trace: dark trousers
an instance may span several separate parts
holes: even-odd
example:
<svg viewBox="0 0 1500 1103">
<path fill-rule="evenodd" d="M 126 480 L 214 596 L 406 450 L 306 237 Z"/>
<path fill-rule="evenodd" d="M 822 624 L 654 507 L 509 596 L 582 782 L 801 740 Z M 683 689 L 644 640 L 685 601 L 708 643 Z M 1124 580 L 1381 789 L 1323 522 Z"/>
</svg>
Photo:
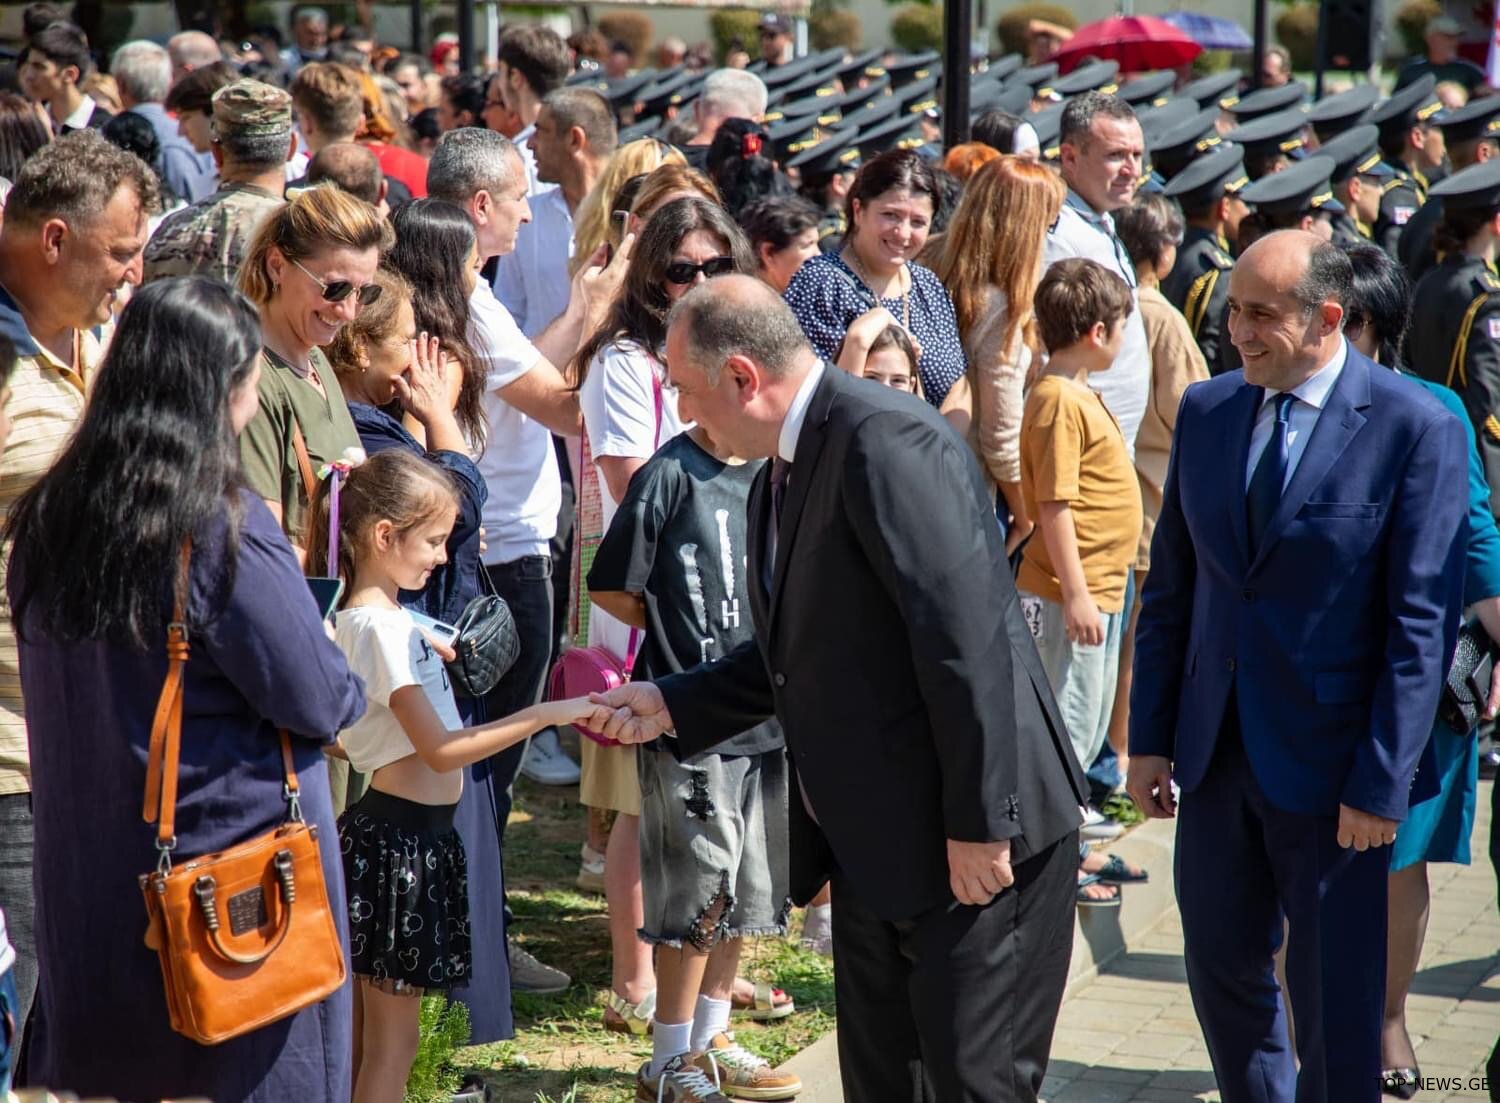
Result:
<svg viewBox="0 0 1500 1103">
<path fill-rule="evenodd" d="M 484 715 L 488 721 L 496 721 L 540 701 L 551 654 L 552 615 L 551 558 L 546 556 L 529 556 L 486 568 L 497 593 L 509 605 L 521 645 L 515 665 L 484 699 Z M 527 744 L 524 740 L 473 766 L 475 781 L 487 780 L 493 793 L 497 834 L 501 842 L 502 865 L 504 860 L 503 838 L 512 802 L 512 786 L 518 775 Z"/>
<path fill-rule="evenodd" d="M 30 793 L 0 795 L 0 910 L 4 913 L 7 936 L 16 954 L 13 976 L 16 994 L 13 1010 L 18 1035 L 11 1040 L 11 1069 L 18 1051 L 19 1029 L 26 1023 L 37 985 L 37 964 L 34 931 L 33 848 L 33 826 Z M 4 1064 L 4 1054 L 0 1052 L 0 1064 Z"/>
<path fill-rule="evenodd" d="M 910 920 L 893 922 L 881 919 L 864 904 L 841 873 L 831 878 L 839 1053 L 844 1094 L 848 1103 L 1004 1103 L 1036 1100 L 1042 1082 L 1070 961 L 1074 923 L 1078 843 L 1076 831 L 1015 867 L 1015 884 L 982 908 L 949 903 Z"/>
<path fill-rule="evenodd" d="M 1180 798 L 1174 872 L 1185 945 L 1185 963 L 1190 990 L 1224 1103 L 1375 1103 L 1380 1097 L 1380 1044 L 1386 971 L 1388 846 L 1358 852 L 1338 846 L 1336 817 L 1300 815 L 1271 806 L 1255 778 L 1234 722 L 1220 736 L 1214 760 L 1201 786 Z M 1287 1024 L 1272 961 L 1287 933 L 1286 980 L 1295 1020 L 1298 1065 L 1289 1049 Z"/>
</svg>

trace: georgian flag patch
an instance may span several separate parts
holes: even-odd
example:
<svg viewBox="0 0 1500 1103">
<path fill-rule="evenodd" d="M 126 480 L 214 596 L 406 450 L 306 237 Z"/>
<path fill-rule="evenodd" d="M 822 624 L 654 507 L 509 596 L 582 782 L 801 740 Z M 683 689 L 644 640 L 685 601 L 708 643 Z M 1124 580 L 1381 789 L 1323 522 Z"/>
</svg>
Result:
<svg viewBox="0 0 1500 1103">
<path fill-rule="evenodd" d="M 1416 208 L 1408 206 L 1396 205 L 1392 207 L 1393 222 L 1399 226 L 1404 226 L 1415 212 Z"/>
<path fill-rule="evenodd" d="M 1488 334 L 1491 339 L 1500 340 L 1500 317 L 1492 317 L 1487 320 Z"/>
</svg>

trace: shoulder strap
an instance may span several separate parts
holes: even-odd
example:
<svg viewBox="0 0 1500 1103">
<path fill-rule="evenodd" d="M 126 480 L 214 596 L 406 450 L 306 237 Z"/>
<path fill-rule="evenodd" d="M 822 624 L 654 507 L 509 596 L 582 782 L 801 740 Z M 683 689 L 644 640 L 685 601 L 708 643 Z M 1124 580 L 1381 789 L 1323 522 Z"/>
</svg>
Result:
<svg viewBox="0 0 1500 1103">
<path fill-rule="evenodd" d="M 1451 389 L 1455 386 L 1456 375 L 1460 386 L 1467 387 L 1467 377 L 1465 366 L 1467 347 L 1470 334 L 1477 315 L 1489 298 L 1489 292 L 1481 292 L 1469 305 L 1462 320 L 1458 336 L 1452 350 L 1445 384 Z"/>
<path fill-rule="evenodd" d="M 292 428 L 292 444 L 307 500 L 310 505 L 314 497 L 317 481 L 304 438 L 294 414 Z"/>
<path fill-rule="evenodd" d="M 173 618 L 167 630 L 168 670 L 153 720 L 149 742 L 143 808 L 143 821 L 158 824 L 157 845 L 164 863 L 170 863 L 169 854 L 175 846 L 175 811 L 179 765 L 184 688 L 184 668 L 190 652 L 186 619 L 190 582 L 191 540 L 184 540 L 181 546 L 174 595 Z M 285 791 L 293 819 L 300 820 L 299 786 L 292 756 L 288 732 L 281 728 L 279 735 Z"/>
</svg>

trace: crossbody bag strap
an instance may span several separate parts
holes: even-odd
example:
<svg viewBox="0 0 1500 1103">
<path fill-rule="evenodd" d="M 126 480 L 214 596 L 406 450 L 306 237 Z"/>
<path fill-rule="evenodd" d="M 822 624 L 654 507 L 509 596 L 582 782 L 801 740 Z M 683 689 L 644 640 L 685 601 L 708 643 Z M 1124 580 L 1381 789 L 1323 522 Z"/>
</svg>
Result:
<svg viewBox="0 0 1500 1103">
<path fill-rule="evenodd" d="M 190 580 L 191 540 L 184 540 L 180 548 L 178 569 L 174 587 L 173 615 L 167 631 L 168 668 L 153 720 L 149 744 L 142 818 L 148 823 L 158 822 L 158 848 L 168 852 L 175 844 L 175 815 L 183 702 L 183 677 L 189 649 L 186 615 Z"/>
<path fill-rule="evenodd" d="M 663 387 L 660 376 L 656 370 L 656 362 L 653 357 L 652 368 L 652 378 L 655 420 L 655 448 L 660 449 L 663 424 Z M 625 662 L 626 672 L 633 670 L 642 633 L 640 629 L 632 627 L 629 632 Z"/>
<path fill-rule="evenodd" d="M 294 416 L 292 428 L 292 444 L 309 508 L 314 497 L 318 481 L 300 427 Z"/>
</svg>

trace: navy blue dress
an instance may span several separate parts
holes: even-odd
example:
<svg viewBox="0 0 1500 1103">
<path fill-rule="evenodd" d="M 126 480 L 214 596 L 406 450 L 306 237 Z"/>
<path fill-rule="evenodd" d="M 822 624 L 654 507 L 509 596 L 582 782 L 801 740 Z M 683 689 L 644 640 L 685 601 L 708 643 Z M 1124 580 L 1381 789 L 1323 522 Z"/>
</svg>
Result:
<svg viewBox="0 0 1500 1103">
<path fill-rule="evenodd" d="M 467 986 L 451 989 L 450 996 L 468 1006 L 471 1044 L 478 1045 L 514 1037 L 505 931 L 503 866 L 488 760 L 466 767 L 464 788 L 455 815 L 455 825 L 466 849 L 472 963 Z M 390 448 L 402 448 L 445 468 L 459 490 L 459 514 L 447 544 L 448 561 L 436 567 L 422 591 L 402 591 L 401 601 L 407 608 L 452 623 L 479 591 L 481 509 L 487 497 L 487 485 L 469 456 L 449 451 L 427 452 L 393 415 L 367 403 L 349 402 L 349 409 L 364 450 L 371 455 Z M 483 722 L 481 701 L 455 696 L 464 723 Z"/>
<path fill-rule="evenodd" d="M 924 398 L 935 407 L 940 407 L 953 384 L 966 371 L 966 359 L 958 332 L 954 307 L 948 292 L 932 271 L 916 263 L 906 264 L 912 286 L 905 305 L 900 297 L 879 299 L 836 252 L 812 257 L 801 266 L 790 282 L 784 296 L 814 350 L 822 358 L 833 364 L 850 323 L 879 303 L 900 322 L 909 315 L 909 329 L 922 348 L 918 363 Z"/>
<path fill-rule="evenodd" d="M 349 985 L 315 1006 L 242 1037 L 208 1048 L 171 1031 L 157 954 L 144 945 L 146 918 L 137 876 L 155 867 L 154 828 L 141 818 L 149 732 L 167 666 L 164 645 L 143 651 L 102 642 L 55 644 L 22 624 L 19 657 L 31 752 L 39 988 L 26 1064 L 30 1083 L 128 1101 L 199 1095 L 220 1103 L 345 1099 L 350 1091 L 351 1009 Z M 214 852 L 274 829 L 286 816 L 277 728 L 290 730 L 306 820 L 317 826 L 330 905 L 342 916 L 344 896 L 338 836 L 322 748 L 364 711 L 364 688 L 326 634 L 292 549 L 263 501 L 242 490 L 244 511 L 233 583 L 228 583 L 225 523 L 195 539 L 189 612 L 191 656 L 186 666 L 177 821 L 178 857 Z M 130 564 L 101 564 L 101 569 L 128 570 Z M 14 594 L 20 564 L 7 581 Z"/>
</svg>

